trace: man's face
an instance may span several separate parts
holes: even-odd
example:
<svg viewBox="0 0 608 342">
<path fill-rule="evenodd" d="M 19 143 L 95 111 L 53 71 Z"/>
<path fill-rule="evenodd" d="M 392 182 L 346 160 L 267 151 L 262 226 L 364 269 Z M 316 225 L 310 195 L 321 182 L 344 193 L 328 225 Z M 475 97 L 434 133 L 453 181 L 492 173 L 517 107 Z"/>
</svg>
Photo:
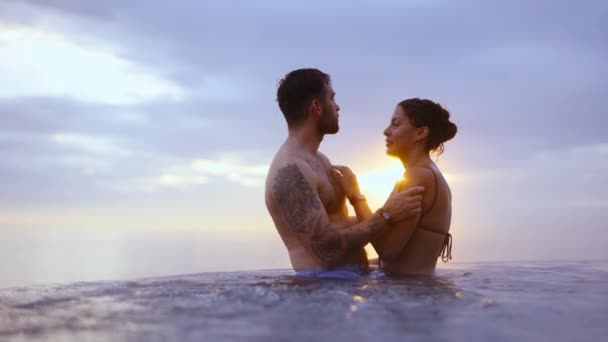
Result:
<svg viewBox="0 0 608 342">
<path fill-rule="evenodd" d="M 338 105 L 335 101 L 335 93 L 330 83 L 325 88 L 325 92 L 322 98 L 321 104 L 322 106 L 321 118 L 319 122 L 319 130 L 321 134 L 336 134 L 339 130 L 339 125 L 338 120 L 340 107 Z"/>
</svg>

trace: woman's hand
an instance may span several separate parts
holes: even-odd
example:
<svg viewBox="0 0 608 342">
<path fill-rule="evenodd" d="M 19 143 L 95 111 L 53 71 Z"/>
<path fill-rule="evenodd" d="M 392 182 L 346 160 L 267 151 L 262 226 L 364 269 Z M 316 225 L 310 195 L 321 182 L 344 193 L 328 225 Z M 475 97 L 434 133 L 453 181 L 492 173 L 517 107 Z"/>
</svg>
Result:
<svg viewBox="0 0 608 342">
<path fill-rule="evenodd" d="M 342 188 L 346 196 L 349 200 L 356 196 L 360 194 L 359 186 L 355 174 L 348 167 L 339 165 L 334 165 L 331 171 L 332 175 L 337 182 Z"/>
</svg>

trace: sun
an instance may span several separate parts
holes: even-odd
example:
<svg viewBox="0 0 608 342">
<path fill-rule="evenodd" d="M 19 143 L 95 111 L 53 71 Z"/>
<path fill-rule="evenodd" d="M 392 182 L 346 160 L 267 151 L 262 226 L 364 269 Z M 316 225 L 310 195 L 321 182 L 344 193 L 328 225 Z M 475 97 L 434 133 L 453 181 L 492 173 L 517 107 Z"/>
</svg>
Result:
<svg viewBox="0 0 608 342">
<path fill-rule="evenodd" d="M 358 180 L 361 192 L 366 196 L 371 209 L 373 210 L 382 206 L 390 194 L 398 180 L 402 179 L 404 170 L 402 164 L 397 160 L 388 160 L 386 164 L 378 168 L 372 169 L 368 171 L 360 173 L 357 178 Z"/>
</svg>

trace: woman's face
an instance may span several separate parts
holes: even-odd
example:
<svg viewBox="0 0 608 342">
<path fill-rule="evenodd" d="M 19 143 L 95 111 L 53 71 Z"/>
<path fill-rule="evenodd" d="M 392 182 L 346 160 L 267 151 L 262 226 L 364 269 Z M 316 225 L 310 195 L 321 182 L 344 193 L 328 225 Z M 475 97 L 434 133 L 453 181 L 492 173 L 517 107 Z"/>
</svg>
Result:
<svg viewBox="0 0 608 342">
<path fill-rule="evenodd" d="M 387 154 L 392 156 L 403 157 L 407 156 L 416 146 L 417 130 L 419 129 L 412 125 L 409 118 L 399 104 L 395 109 L 388 127 L 383 132 L 386 137 Z"/>
</svg>

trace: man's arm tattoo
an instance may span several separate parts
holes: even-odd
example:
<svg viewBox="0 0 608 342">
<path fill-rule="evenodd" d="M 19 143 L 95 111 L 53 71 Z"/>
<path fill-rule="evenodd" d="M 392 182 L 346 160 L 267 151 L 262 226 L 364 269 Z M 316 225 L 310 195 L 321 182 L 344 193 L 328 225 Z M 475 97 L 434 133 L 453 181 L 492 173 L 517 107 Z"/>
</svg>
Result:
<svg viewBox="0 0 608 342">
<path fill-rule="evenodd" d="M 290 227 L 297 233 L 304 233 L 310 229 L 308 214 L 321 208 L 321 206 L 314 194 L 310 186 L 299 169 L 295 164 L 291 164 L 283 168 L 279 169 L 273 187 L 274 196 L 276 201 L 281 208 L 285 219 Z"/>
<path fill-rule="evenodd" d="M 328 225 L 324 226 L 322 225 L 320 212 L 312 221 L 311 248 L 320 259 L 327 262 L 333 260 L 340 251 L 344 243 L 344 239 L 339 232 Z"/>
<path fill-rule="evenodd" d="M 380 232 L 384 229 L 382 223 L 375 223 L 368 226 L 364 225 L 354 226 L 340 232 L 328 226 L 324 227 L 319 224 L 314 224 L 313 234 L 311 237 L 311 247 L 316 254 L 323 260 L 327 262 L 335 259 L 340 251 L 350 252 L 361 248 Z"/>
<path fill-rule="evenodd" d="M 273 191 L 275 199 L 282 210 L 285 219 L 290 228 L 297 233 L 309 235 L 311 248 L 320 259 L 326 262 L 334 261 L 342 252 L 360 248 L 371 239 L 372 235 L 382 230 L 382 224 L 354 227 L 347 232 L 340 232 L 326 224 L 322 222 L 321 203 L 299 169 L 294 163 L 279 170 L 273 186 Z"/>
</svg>

